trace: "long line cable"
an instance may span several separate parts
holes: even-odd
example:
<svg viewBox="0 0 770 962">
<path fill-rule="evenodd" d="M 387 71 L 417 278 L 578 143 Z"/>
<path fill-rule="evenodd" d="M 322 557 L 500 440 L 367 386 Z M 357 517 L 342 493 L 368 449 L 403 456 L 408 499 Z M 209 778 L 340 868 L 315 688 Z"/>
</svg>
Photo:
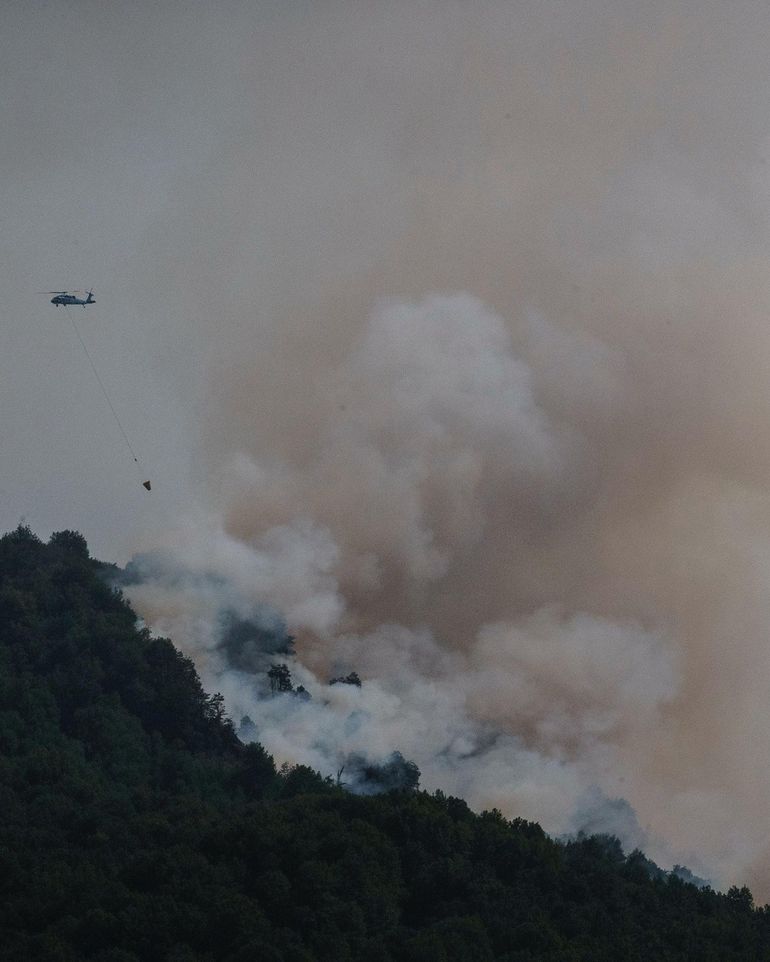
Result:
<svg viewBox="0 0 770 962">
<path fill-rule="evenodd" d="M 138 465 L 141 474 L 141 467 L 137 456 L 132 446 L 128 436 L 121 422 L 116 410 L 98 371 L 84 340 L 81 335 L 72 314 L 65 305 L 65 309 L 70 319 L 74 331 L 82 347 L 97 381 L 114 417 L 115 421 L 130 452 L 134 462 Z"/>
</svg>

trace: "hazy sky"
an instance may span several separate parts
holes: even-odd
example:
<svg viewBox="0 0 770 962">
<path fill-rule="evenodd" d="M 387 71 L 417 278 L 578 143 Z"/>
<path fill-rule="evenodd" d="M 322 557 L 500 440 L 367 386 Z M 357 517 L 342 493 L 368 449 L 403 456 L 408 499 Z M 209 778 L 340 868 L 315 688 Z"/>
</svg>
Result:
<svg viewBox="0 0 770 962">
<path fill-rule="evenodd" d="M 333 770 L 341 747 L 374 755 L 397 748 L 419 762 L 426 782 L 543 822 L 553 832 L 573 827 L 588 798 L 628 798 L 654 855 L 688 858 L 719 881 L 745 880 L 768 898 L 770 623 L 770 11 L 765 3 L 452 0 L 309 3 L 5 3 L 0 38 L 3 286 L 0 364 L 0 525 L 81 529 L 99 557 L 124 561 L 136 550 L 161 549 L 197 574 L 187 585 L 151 584 L 134 596 L 140 612 L 195 657 L 209 684 L 220 684 L 232 711 L 257 715 L 270 751 Z M 282 610 L 298 640 L 296 671 L 316 694 L 312 705 L 256 704 L 246 680 L 216 658 L 219 611 L 266 604 Z M 97 304 L 74 314 L 154 489 L 147 495 L 64 313 L 36 291 L 94 285 Z M 328 673 L 356 669 L 366 679 L 362 693 L 321 693 Z"/>
<path fill-rule="evenodd" d="M 255 218 L 245 235 L 239 232 L 240 201 L 224 169 L 243 150 L 259 152 L 260 123 L 282 115 L 275 93 L 264 108 L 252 73 L 260 39 L 280 9 L 282 19 L 296 15 L 289 3 L 6 3 L 0 39 L 2 240 L 5 287 L 0 361 L 2 480 L 1 526 L 14 526 L 23 515 L 41 533 L 64 525 L 83 529 L 97 552 L 122 557 L 144 529 L 156 526 L 187 498 L 202 473 L 195 469 L 206 359 L 211 349 L 227 351 L 235 297 L 242 325 L 249 300 L 258 298 L 260 251 L 268 250 L 270 231 Z M 37 290 L 95 287 L 96 307 L 77 311 L 76 319 L 133 445 L 155 485 L 151 497 L 140 487 L 128 453 L 63 311 L 54 309 Z M 213 223 L 200 205 L 217 197 L 218 216 Z M 273 167 L 279 158 L 263 156 L 262 163 Z M 231 269 L 221 269 L 225 254 Z"/>
</svg>

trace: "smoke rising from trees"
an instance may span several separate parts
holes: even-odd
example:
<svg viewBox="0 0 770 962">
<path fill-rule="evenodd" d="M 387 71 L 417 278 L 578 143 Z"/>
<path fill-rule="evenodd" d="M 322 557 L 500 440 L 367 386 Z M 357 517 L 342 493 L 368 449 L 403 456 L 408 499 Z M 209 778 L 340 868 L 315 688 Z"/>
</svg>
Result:
<svg viewBox="0 0 770 962">
<path fill-rule="evenodd" d="M 221 690 L 234 719 L 248 713 L 270 753 L 332 773 L 354 752 L 376 763 L 397 750 L 420 767 L 422 782 L 542 823 L 550 832 L 572 831 L 587 796 L 629 800 L 657 861 L 682 861 L 720 882 L 747 881 L 763 899 L 770 891 L 768 750 L 770 519 L 770 275 L 767 271 L 770 119 L 767 10 L 747 1 L 733 5 L 729 24 L 717 4 L 490 3 L 463 4 L 322 4 L 304 16 L 278 17 L 237 54 L 240 84 L 252 99 L 253 119 L 213 148 L 205 171 L 187 171 L 135 266 L 148 277 L 167 269 L 169 240 L 185 284 L 188 329 L 208 350 L 210 381 L 203 416 L 201 508 L 145 540 L 199 580 L 146 579 L 127 590 L 143 617 L 194 657 L 208 685 Z M 247 663 L 227 655 L 222 613 L 252 620 L 264 605 L 296 638 L 291 673 L 312 699 L 264 698 Z M 355 669 L 362 687 L 326 683 Z"/>
</svg>

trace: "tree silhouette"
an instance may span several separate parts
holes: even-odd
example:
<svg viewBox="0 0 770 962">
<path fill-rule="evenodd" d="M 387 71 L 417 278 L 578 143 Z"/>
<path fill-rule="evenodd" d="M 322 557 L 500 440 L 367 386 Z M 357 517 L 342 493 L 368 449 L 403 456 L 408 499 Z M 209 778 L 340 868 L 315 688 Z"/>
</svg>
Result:
<svg viewBox="0 0 770 962">
<path fill-rule="evenodd" d="M 270 690 L 277 693 L 288 692 L 292 692 L 294 689 L 291 679 L 290 671 L 285 663 L 273 664 L 267 673 L 270 683 Z"/>
</svg>

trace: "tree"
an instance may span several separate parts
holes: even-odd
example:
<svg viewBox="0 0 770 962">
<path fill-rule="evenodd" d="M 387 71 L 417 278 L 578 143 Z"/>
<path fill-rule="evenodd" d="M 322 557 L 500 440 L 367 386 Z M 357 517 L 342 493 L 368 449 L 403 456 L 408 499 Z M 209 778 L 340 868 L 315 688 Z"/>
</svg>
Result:
<svg viewBox="0 0 770 962">
<path fill-rule="evenodd" d="M 348 777 L 344 784 L 352 791 L 358 794 L 371 795 L 394 791 L 412 792 L 418 789 L 420 774 L 419 768 L 414 762 L 406 760 L 399 751 L 395 751 L 381 763 L 371 762 L 365 756 L 356 753 L 349 755 L 337 776 L 338 782 L 342 777 L 342 772 L 346 771 Z"/>
<path fill-rule="evenodd" d="M 261 798 L 269 786 L 276 778 L 276 771 L 274 761 L 271 755 L 258 742 L 253 742 L 246 746 L 243 757 L 243 764 L 239 778 L 240 783 L 251 796 Z"/>
<path fill-rule="evenodd" d="M 206 696 L 204 709 L 207 719 L 217 722 L 222 722 L 225 718 L 225 701 L 224 696 L 220 693 L 215 693 Z"/>
<path fill-rule="evenodd" d="M 257 728 L 253 721 L 249 715 L 244 715 L 241 719 L 237 733 L 241 741 L 247 742 L 251 742 L 255 740 L 257 736 Z"/>
<path fill-rule="evenodd" d="M 49 540 L 49 545 L 67 552 L 74 556 L 78 556 L 84 559 L 88 559 L 88 548 L 86 540 L 79 532 L 68 530 L 63 530 L 52 534 Z"/>
<path fill-rule="evenodd" d="M 337 684 L 346 684 L 361 688 L 361 680 L 357 672 L 353 671 L 346 676 L 341 676 L 330 679 L 329 684 L 331 686 Z"/>
<path fill-rule="evenodd" d="M 267 673 L 270 683 L 270 690 L 275 693 L 291 692 L 294 690 L 289 669 L 285 663 L 273 664 Z"/>
<path fill-rule="evenodd" d="M 749 888 L 746 886 L 739 887 L 734 885 L 728 891 L 726 896 L 730 903 L 737 909 L 743 911 L 750 911 L 754 905 L 753 896 Z"/>
</svg>

